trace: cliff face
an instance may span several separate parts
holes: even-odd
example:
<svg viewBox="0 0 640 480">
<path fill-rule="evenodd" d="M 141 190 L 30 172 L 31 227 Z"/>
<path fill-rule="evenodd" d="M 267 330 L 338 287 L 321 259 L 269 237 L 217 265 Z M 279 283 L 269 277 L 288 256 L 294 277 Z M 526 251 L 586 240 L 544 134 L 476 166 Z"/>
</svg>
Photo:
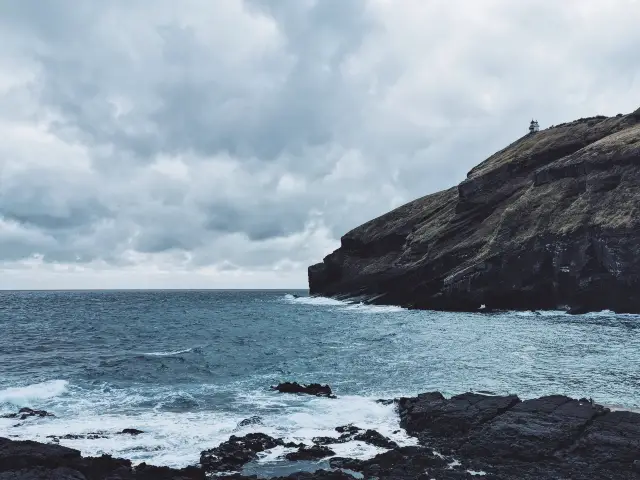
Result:
<svg viewBox="0 0 640 480">
<path fill-rule="evenodd" d="M 553 127 L 521 138 L 472 169 L 465 180 L 456 187 L 417 199 L 352 230 L 341 238 L 341 247 L 326 257 L 323 262 L 309 267 L 310 294 L 346 298 L 355 297 L 374 303 L 399 305 L 414 308 L 453 310 L 475 310 L 484 305 L 489 309 L 544 309 L 567 308 L 573 311 L 609 309 L 622 312 L 640 312 L 640 113 L 640 109 L 629 115 L 583 119 Z"/>
</svg>

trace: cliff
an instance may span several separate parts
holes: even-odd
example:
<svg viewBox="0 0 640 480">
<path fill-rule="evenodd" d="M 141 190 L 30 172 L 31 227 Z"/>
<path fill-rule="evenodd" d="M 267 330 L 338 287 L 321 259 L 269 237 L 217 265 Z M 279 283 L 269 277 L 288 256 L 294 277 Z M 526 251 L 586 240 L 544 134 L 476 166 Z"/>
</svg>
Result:
<svg viewBox="0 0 640 480">
<path fill-rule="evenodd" d="M 621 312 L 640 312 L 640 113 L 639 109 L 632 113 L 609 118 L 601 116 L 577 120 L 524 136 L 475 167 L 458 186 L 417 199 L 352 230 L 341 238 L 341 247 L 308 270 L 310 294 L 347 298 L 358 298 L 367 302 L 426 309 L 463 311 L 478 310 L 483 304 L 488 309 L 567 309 L 574 312 L 609 309 Z"/>
</svg>

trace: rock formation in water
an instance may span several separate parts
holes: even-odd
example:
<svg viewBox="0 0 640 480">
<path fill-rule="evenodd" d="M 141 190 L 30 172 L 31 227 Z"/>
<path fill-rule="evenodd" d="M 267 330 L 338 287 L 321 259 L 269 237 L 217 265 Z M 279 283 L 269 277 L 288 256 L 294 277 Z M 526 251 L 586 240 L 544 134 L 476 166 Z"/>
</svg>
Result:
<svg viewBox="0 0 640 480">
<path fill-rule="evenodd" d="M 310 294 L 346 298 L 358 298 L 368 302 L 438 310 L 473 311 L 484 305 L 489 309 L 566 309 L 575 312 L 609 309 L 620 312 L 640 312 L 640 144 L 640 113 L 639 109 L 632 113 L 609 118 L 601 116 L 573 121 L 524 136 L 471 170 L 464 181 L 455 187 L 417 199 L 352 230 L 342 237 L 340 247 L 321 262 L 308 268 Z"/>
</svg>

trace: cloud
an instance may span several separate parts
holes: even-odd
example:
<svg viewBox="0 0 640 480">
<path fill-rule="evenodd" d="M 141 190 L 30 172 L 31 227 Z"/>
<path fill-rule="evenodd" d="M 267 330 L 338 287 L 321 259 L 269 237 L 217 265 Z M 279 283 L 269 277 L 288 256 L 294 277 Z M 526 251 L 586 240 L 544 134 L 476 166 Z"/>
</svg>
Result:
<svg viewBox="0 0 640 480">
<path fill-rule="evenodd" d="M 531 116 L 539 118 L 542 127 L 583 116 L 633 111 L 640 103 L 640 68 L 634 46 L 640 44 L 640 2 L 629 0 L 538 1 L 308 0 L 281 2 L 231 0 L 223 2 L 158 0 L 152 3 L 140 1 L 81 2 L 42 0 L 35 9 L 29 2 L 5 2 L 0 8 L 0 261 L 3 269 L 1 288 L 97 287 L 306 286 L 306 266 L 319 260 L 337 246 L 339 237 L 351 228 L 408 200 L 457 184 L 471 167 L 525 132 Z"/>
</svg>

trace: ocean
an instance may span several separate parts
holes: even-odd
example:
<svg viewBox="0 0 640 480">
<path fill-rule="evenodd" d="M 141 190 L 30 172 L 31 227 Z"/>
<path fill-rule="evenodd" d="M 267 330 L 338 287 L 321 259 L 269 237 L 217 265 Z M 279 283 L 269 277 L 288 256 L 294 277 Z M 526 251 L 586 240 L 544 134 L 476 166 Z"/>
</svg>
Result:
<svg viewBox="0 0 640 480">
<path fill-rule="evenodd" d="M 405 446 L 416 442 L 401 431 L 392 405 L 383 405 L 375 400 L 438 390 L 447 396 L 468 391 L 518 394 L 522 399 L 557 393 L 592 399 L 615 408 L 640 409 L 640 316 L 602 312 L 573 316 L 560 312 L 448 313 L 356 304 L 323 298 L 309 298 L 305 291 L 0 291 L 0 415 L 15 412 L 21 407 L 44 409 L 56 415 L 52 418 L 0 419 L 0 436 L 51 442 L 51 435 L 102 433 L 105 438 L 60 439 L 60 443 L 92 456 L 106 453 L 140 462 L 178 467 L 197 463 L 202 450 L 213 447 L 233 436 L 259 431 L 290 441 L 309 442 L 313 436 L 335 435 L 334 427 L 350 423 L 376 430 Z M 277 394 L 268 387 L 286 381 L 330 383 L 338 399 Z M 360 442 L 335 445 L 336 454 L 366 459 L 383 450 Z M 273 451 L 263 457 L 251 473 L 267 474 L 281 451 Z M 117 435 L 123 428 L 138 428 L 146 433 L 137 436 Z M 261 425 L 238 426 L 242 420 L 259 415 Z"/>
</svg>

